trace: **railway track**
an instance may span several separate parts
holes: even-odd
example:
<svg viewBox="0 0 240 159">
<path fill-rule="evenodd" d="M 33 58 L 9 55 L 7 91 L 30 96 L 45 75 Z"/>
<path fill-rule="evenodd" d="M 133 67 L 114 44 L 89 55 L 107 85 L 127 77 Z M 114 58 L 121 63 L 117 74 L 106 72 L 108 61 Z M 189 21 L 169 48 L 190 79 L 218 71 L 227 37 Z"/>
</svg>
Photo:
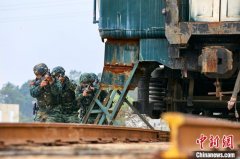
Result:
<svg viewBox="0 0 240 159">
<path fill-rule="evenodd" d="M 186 158 L 193 157 L 195 151 L 226 151 L 233 152 L 237 155 L 240 155 L 234 152 L 240 151 L 240 124 L 217 119 L 203 118 L 190 116 L 177 113 L 166 113 L 163 117 L 170 125 L 171 129 L 170 133 L 156 130 L 106 126 L 70 124 L 53 124 L 31 123 L 27 124 L 7 123 L 0 124 L 0 158 L 9 158 L 18 156 L 22 159 L 28 157 L 34 156 L 34 158 L 49 158 L 49 156 L 52 158 L 76 158 L 80 156 L 83 158 L 98 158 L 99 154 L 103 158 Z M 211 136 L 219 137 L 219 145 L 209 146 L 212 141 L 210 140 Z M 221 145 L 224 137 L 232 137 L 232 142 L 227 145 Z M 199 143 L 197 142 L 201 140 L 202 135 L 206 137 L 206 141 L 202 142 L 202 150 Z"/>
<path fill-rule="evenodd" d="M 153 130 L 132 128 L 119 127 L 109 126 L 87 125 L 73 124 L 51 123 L 48 124 L 46 123 L 1 123 L 0 126 L 0 147 L 4 148 L 8 146 L 27 145 L 64 145 L 68 144 L 89 143 L 103 143 L 126 142 L 150 142 L 169 141 L 169 133 L 167 132 Z"/>
</svg>

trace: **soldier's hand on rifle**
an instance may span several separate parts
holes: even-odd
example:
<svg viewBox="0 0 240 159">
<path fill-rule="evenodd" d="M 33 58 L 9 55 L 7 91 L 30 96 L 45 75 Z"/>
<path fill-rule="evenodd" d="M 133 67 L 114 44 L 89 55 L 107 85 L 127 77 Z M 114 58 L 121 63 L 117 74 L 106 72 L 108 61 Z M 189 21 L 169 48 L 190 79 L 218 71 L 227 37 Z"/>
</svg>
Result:
<svg viewBox="0 0 240 159">
<path fill-rule="evenodd" d="M 95 88 L 91 86 L 90 87 L 90 88 L 93 92 L 95 89 Z"/>
<path fill-rule="evenodd" d="M 48 74 L 45 75 L 45 80 L 49 82 L 51 84 L 54 82 L 52 76 Z"/>
<path fill-rule="evenodd" d="M 88 96 L 88 90 L 84 90 L 83 92 L 83 96 Z"/>
<path fill-rule="evenodd" d="M 61 83 L 63 83 L 65 78 L 63 77 L 65 76 L 60 75 L 59 78 L 58 78 Z"/>
<path fill-rule="evenodd" d="M 44 87 L 44 86 L 48 85 L 48 81 L 44 80 L 42 82 L 41 80 L 40 87 Z"/>
</svg>

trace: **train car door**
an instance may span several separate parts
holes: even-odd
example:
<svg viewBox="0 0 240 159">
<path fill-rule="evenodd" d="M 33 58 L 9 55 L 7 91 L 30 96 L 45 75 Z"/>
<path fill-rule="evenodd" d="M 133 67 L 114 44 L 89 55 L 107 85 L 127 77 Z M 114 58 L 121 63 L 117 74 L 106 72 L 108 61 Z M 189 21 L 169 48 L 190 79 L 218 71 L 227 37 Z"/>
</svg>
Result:
<svg viewBox="0 0 240 159">
<path fill-rule="evenodd" d="M 240 0 L 221 0 L 221 12 L 220 21 L 239 21 L 240 19 Z"/>
<path fill-rule="evenodd" d="M 219 14 L 220 0 L 189 0 L 189 5 L 190 17 L 190 21 L 194 21 L 209 22 L 218 22 L 219 20 Z"/>
</svg>

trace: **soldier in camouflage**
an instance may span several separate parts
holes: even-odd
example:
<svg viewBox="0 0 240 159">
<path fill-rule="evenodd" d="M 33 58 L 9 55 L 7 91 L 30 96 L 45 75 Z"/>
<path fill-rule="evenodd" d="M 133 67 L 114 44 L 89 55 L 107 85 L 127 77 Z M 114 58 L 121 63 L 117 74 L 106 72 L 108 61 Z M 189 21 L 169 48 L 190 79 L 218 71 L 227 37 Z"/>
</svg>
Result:
<svg viewBox="0 0 240 159">
<path fill-rule="evenodd" d="M 35 118 L 34 120 L 38 122 L 61 122 L 59 102 L 59 95 L 61 92 L 62 88 L 60 82 L 50 75 L 48 68 L 45 63 L 41 63 L 39 64 L 34 66 L 33 70 L 35 75 L 36 75 L 36 79 L 31 82 L 30 85 L 30 92 L 31 96 L 37 99 L 37 111 L 35 114 Z"/>
<path fill-rule="evenodd" d="M 91 79 L 91 80 L 93 87 L 97 87 L 96 88 L 100 85 L 97 84 L 99 83 L 98 76 L 94 73 L 90 73 Z"/>
<path fill-rule="evenodd" d="M 79 123 L 78 113 L 79 107 L 77 107 L 77 104 L 75 98 L 75 90 L 77 86 L 75 82 L 71 80 L 66 76 L 65 75 L 65 71 L 63 67 L 59 66 L 58 66 L 54 68 L 53 69 L 51 74 L 59 80 L 62 86 L 62 91 L 60 95 L 61 114 L 62 118 L 62 122 L 67 123 Z"/>
<path fill-rule="evenodd" d="M 85 116 L 88 109 L 90 105 L 92 100 L 93 100 L 96 89 L 93 85 L 93 76 L 89 73 L 84 73 L 80 76 L 79 83 L 81 85 L 77 86 L 75 93 L 76 95 L 76 99 L 78 104 L 80 108 L 79 116 L 80 118 L 80 122 L 82 122 L 84 116 Z"/>
<path fill-rule="evenodd" d="M 99 80 L 97 75 L 93 73 L 90 73 L 91 77 L 91 81 L 94 88 L 95 92 L 100 89 L 98 88 L 100 87 L 99 84 Z M 107 91 L 103 90 L 102 90 L 98 98 L 100 102 L 103 102 L 105 99 L 107 95 Z"/>
</svg>

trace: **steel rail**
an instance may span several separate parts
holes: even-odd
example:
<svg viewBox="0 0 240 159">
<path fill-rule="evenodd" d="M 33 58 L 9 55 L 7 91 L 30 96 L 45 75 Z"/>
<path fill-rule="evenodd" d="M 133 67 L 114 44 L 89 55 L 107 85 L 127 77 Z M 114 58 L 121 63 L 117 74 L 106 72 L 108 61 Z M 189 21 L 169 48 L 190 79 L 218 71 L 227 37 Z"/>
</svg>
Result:
<svg viewBox="0 0 240 159">
<path fill-rule="evenodd" d="M 164 141 L 168 141 L 168 133 L 154 130 L 134 128 L 119 127 L 109 126 L 87 125 L 73 124 L 51 123 L 0 123 L 0 147 L 4 147 L 10 145 L 15 145 L 38 144 L 44 144 L 55 145 L 67 143 L 100 143 L 123 142 L 154 142 L 163 140 Z"/>
<path fill-rule="evenodd" d="M 198 151 L 232 151 L 240 149 L 240 124 L 236 122 L 232 122 L 220 119 L 208 118 L 199 117 L 199 116 L 184 115 L 180 113 L 167 113 L 162 116 L 169 124 L 171 129 L 170 134 L 170 148 L 165 152 L 160 152 L 159 155 L 160 158 L 188 158 L 193 156 L 193 152 Z M 233 137 L 231 142 L 233 147 L 223 147 L 222 142 L 223 136 L 229 136 L 229 135 Z M 210 140 L 211 136 L 215 137 L 219 137 L 219 143 L 218 147 L 211 147 L 210 144 L 212 141 Z M 201 135 L 203 135 L 207 138 L 204 140 L 202 150 L 197 141 L 200 139 Z"/>
</svg>

